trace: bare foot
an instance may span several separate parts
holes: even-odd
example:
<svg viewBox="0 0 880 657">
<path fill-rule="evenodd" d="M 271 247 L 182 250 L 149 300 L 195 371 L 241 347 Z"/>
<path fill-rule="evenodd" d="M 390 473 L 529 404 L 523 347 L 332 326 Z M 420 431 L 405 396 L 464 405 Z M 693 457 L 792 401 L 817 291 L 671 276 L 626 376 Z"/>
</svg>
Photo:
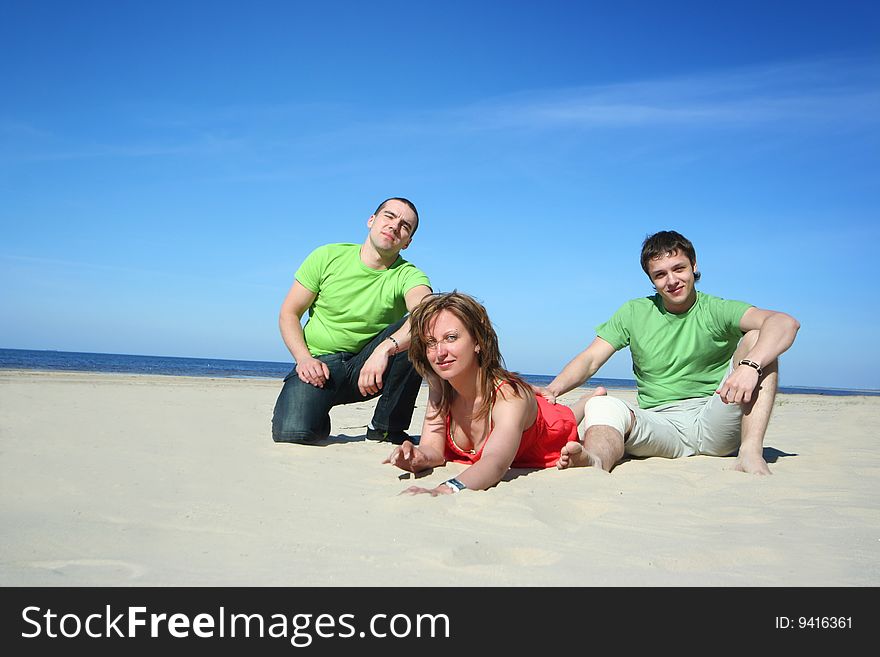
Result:
<svg viewBox="0 0 880 657">
<path fill-rule="evenodd" d="M 729 469 L 746 473 L 760 475 L 768 475 L 772 474 L 763 456 L 758 456 L 746 454 L 740 454 L 735 460 L 733 466 Z"/>
<path fill-rule="evenodd" d="M 602 464 L 600 459 L 592 455 L 586 451 L 581 443 L 574 441 L 570 441 L 562 448 L 557 465 L 557 469 L 566 469 L 572 467 L 597 467 L 602 469 Z"/>
</svg>

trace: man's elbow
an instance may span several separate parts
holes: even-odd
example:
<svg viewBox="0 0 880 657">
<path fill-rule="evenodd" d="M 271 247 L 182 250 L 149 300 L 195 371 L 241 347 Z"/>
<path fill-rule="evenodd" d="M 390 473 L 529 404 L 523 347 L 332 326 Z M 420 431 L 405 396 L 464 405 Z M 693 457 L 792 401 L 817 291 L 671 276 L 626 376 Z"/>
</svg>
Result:
<svg viewBox="0 0 880 657">
<path fill-rule="evenodd" d="M 772 317 L 773 325 L 777 331 L 781 331 L 787 338 L 790 342 L 794 341 L 800 328 L 800 324 L 798 320 L 789 314 L 776 311 Z"/>
<path fill-rule="evenodd" d="M 279 324 L 282 325 L 294 321 L 299 322 L 304 311 L 300 311 L 292 305 L 286 303 L 281 306 L 279 313 Z"/>
</svg>

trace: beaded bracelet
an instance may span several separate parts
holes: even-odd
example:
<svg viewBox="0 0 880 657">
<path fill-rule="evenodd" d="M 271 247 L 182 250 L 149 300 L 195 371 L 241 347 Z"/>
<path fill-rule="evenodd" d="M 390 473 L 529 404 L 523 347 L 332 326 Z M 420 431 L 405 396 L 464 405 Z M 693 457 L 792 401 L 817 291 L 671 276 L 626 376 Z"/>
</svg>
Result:
<svg viewBox="0 0 880 657">
<path fill-rule="evenodd" d="M 762 376 L 763 372 L 761 366 L 757 363 L 748 359 L 744 359 L 739 361 L 738 365 L 745 365 L 751 367 L 757 371 L 759 378 Z"/>
</svg>

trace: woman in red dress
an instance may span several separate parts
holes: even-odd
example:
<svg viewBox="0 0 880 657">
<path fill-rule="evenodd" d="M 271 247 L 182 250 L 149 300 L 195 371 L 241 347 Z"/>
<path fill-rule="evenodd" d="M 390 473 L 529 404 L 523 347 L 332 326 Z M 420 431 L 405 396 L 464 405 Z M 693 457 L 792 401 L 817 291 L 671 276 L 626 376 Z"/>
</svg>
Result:
<svg viewBox="0 0 880 657">
<path fill-rule="evenodd" d="M 567 442 L 579 440 L 577 428 L 583 417 L 587 394 L 571 407 L 549 403 L 518 375 L 503 368 L 496 333 L 483 306 L 467 294 L 454 292 L 429 295 L 413 311 L 410 318 L 411 343 L 408 351 L 415 368 L 429 383 L 428 405 L 418 446 L 408 441 L 395 448 L 384 462 L 414 473 L 453 461 L 471 465 L 457 476 L 431 489 L 413 486 L 403 492 L 412 494 L 450 494 L 466 489 L 486 489 L 498 483 L 510 468 L 546 468 L 556 466 L 562 449 Z M 604 387 L 592 394 L 605 394 Z"/>
</svg>

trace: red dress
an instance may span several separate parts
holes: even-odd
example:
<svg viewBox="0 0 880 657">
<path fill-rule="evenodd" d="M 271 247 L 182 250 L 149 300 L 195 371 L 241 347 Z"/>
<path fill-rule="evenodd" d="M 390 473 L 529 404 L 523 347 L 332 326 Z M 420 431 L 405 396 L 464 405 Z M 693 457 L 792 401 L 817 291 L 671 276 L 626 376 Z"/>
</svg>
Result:
<svg viewBox="0 0 880 657">
<path fill-rule="evenodd" d="M 536 394 L 538 409 L 534 423 L 523 432 L 520 445 L 511 465 L 512 468 L 547 468 L 556 466 L 562 448 L 568 441 L 578 441 L 577 424 L 572 410 L 567 406 L 560 404 L 551 404 L 543 397 Z M 474 464 L 480 459 L 484 448 L 491 438 L 491 432 L 478 452 L 472 453 L 462 450 L 454 443 L 450 431 L 450 414 L 446 416 L 446 434 L 445 457 L 447 461 Z"/>
</svg>

